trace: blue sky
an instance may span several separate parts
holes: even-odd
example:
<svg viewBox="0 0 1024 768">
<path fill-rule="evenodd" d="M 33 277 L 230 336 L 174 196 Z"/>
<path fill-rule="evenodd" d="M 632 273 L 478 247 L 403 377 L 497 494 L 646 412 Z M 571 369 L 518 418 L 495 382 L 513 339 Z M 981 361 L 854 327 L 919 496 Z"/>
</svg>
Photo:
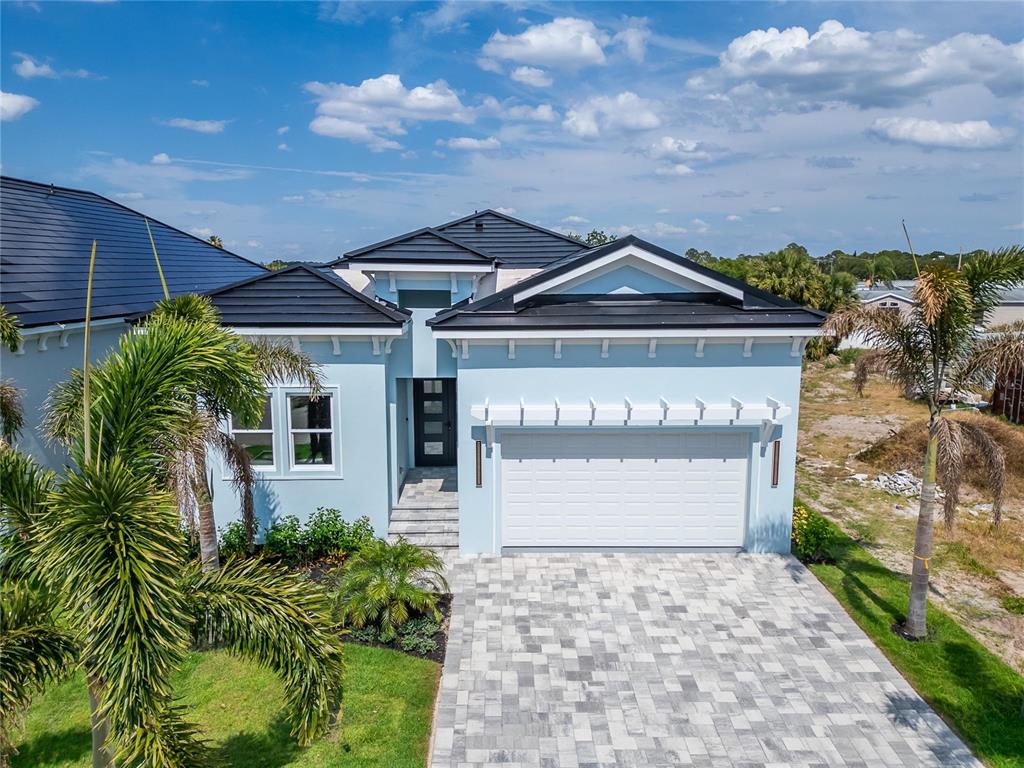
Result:
<svg viewBox="0 0 1024 768">
<path fill-rule="evenodd" d="M 232 250 L 256 259 L 333 259 L 345 250 L 490 206 L 559 230 L 632 232 L 674 249 L 705 248 L 719 255 L 764 251 L 797 240 L 816 252 L 903 247 L 899 218 L 906 218 L 919 250 L 991 247 L 1021 240 L 1024 233 L 1024 6 L 1018 3 L 737 3 L 578 4 L 92 3 L 4 2 L 2 12 L 0 161 L 7 175 L 93 190 L 201 236 L 216 232 Z"/>
</svg>

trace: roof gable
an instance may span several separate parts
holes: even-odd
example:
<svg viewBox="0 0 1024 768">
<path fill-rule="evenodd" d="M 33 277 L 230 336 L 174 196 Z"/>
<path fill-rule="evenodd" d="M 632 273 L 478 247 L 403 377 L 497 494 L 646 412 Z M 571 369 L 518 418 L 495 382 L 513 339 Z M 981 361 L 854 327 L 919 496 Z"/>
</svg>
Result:
<svg viewBox="0 0 1024 768">
<path fill-rule="evenodd" d="M 408 313 L 376 301 L 356 291 L 335 276 L 306 265 L 298 265 L 278 271 L 264 274 L 209 293 L 211 300 L 220 313 L 224 325 L 232 327 L 309 327 L 340 328 L 401 327 L 408 318 Z"/>
<path fill-rule="evenodd" d="M 424 228 L 346 253 L 344 259 L 345 263 L 391 263 L 432 265 L 453 263 L 462 264 L 479 264 L 483 266 L 489 266 L 492 260 L 488 255 L 445 234 L 431 228 Z"/>
<path fill-rule="evenodd" d="M 163 295 L 143 214 L 94 193 L 2 177 L 0 181 L 0 299 L 25 327 L 83 321 L 91 244 L 98 241 L 93 286 L 92 318 L 97 319 L 129 316 L 149 310 Z M 154 219 L 148 219 L 171 294 L 201 292 L 266 272 L 261 266 Z"/>
<path fill-rule="evenodd" d="M 521 220 L 497 211 L 488 209 L 435 227 L 439 231 L 465 244 L 491 255 L 503 266 L 515 268 L 529 268 L 544 267 L 567 256 L 586 250 L 586 245 L 567 236 Z"/>
</svg>

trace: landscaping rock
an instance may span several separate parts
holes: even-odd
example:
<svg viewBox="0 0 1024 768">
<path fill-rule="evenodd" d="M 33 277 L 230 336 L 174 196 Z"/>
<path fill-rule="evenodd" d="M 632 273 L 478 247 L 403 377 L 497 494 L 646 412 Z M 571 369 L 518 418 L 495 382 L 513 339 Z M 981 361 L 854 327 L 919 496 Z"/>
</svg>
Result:
<svg viewBox="0 0 1024 768">
<path fill-rule="evenodd" d="M 912 497 L 919 496 L 921 491 L 921 480 L 917 478 L 910 472 L 906 470 L 899 470 L 890 474 L 880 474 L 871 482 L 872 486 L 891 494 Z"/>
</svg>

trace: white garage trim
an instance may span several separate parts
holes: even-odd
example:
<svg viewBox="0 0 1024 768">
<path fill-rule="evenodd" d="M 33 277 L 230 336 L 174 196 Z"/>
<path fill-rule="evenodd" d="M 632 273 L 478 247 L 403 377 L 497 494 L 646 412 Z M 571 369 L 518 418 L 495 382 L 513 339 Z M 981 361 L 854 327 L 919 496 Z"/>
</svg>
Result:
<svg viewBox="0 0 1024 768">
<path fill-rule="evenodd" d="M 747 429 L 675 430 L 669 431 L 638 429 L 604 430 L 503 430 L 501 436 L 500 528 L 502 548 L 697 548 L 736 549 L 743 548 L 747 524 L 753 432 Z"/>
</svg>

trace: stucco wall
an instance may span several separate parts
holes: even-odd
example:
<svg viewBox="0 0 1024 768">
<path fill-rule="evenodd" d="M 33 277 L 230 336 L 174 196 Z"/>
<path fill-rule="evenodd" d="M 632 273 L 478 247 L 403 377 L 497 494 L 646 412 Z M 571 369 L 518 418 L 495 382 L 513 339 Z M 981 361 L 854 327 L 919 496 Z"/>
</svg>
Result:
<svg viewBox="0 0 1024 768">
<path fill-rule="evenodd" d="M 663 397 L 670 402 L 691 404 L 697 396 L 709 403 L 728 403 L 731 396 L 751 403 L 764 404 L 766 396 L 776 398 L 794 409 L 773 435 L 781 440 L 779 487 L 770 487 L 771 449 L 762 454 L 756 427 L 737 427 L 750 437 L 750 467 L 746 550 L 760 552 L 788 552 L 793 498 L 801 360 L 790 355 L 790 343 L 755 342 L 750 358 L 742 357 L 743 343 L 707 343 L 703 358 L 695 357 L 695 344 L 659 344 L 656 359 L 648 358 L 647 344 L 611 345 L 608 358 L 601 358 L 600 343 L 563 344 L 561 360 L 554 359 L 552 345 L 517 345 L 515 360 L 508 360 L 507 346 L 471 344 L 469 358 L 459 361 L 458 384 L 460 547 L 465 554 L 500 551 L 500 442 L 504 429 L 496 430 L 494 448 L 485 451 L 483 488 L 475 488 L 475 439 L 485 440 L 483 427 L 469 413 L 473 404 L 514 404 L 520 401 L 550 403 L 557 397 L 562 404 L 586 403 L 590 397 L 599 402 L 621 402 L 627 396 L 635 403 L 656 403 Z"/>
<path fill-rule="evenodd" d="M 338 427 L 336 431 L 341 460 L 339 471 L 292 472 L 285 469 L 263 474 L 255 495 L 256 514 L 261 526 L 282 515 L 293 514 L 303 520 L 319 506 L 339 508 L 347 519 L 368 515 L 378 536 L 386 536 L 389 511 L 389 427 L 385 354 L 373 355 L 369 340 L 342 341 L 342 356 L 334 357 L 330 341 L 303 341 L 302 348 L 314 361 L 323 364 L 324 386 L 338 397 Z M 239 501 L 221 462 L 210 462 L 214 469 L 214 509 L 218 528 L 239 517 Z M 284 411 L 283 393 L 279 388 L 275 393 L 280 399 L 275 425 L 275 451 L 279 467 L 287 462 L 287 420 Z"/>
<path fill-rule="evenodd" d="M 46 440 L 41 427 L 47 398 L 53 386 L 67 378 L 72 369 L 82 367 L 84 336 L 80 329 L 69 334 L 66 347 L 61 348 L 59 334 L 52 334 L 46 339 L 46 351 L 39 350 L 37 335 L 25 335 L 23 355 L 14 354 L 4 347 L 0 353 L 0 377 L 13 380 L 21 395 L 26 424 L 17 440 L 18 448 L 28 453 L 45 466 L 58 470 L 66 461 L 66 452 Z M 117 343 L 125 326 L 119 323 L 115 326 L 101 326 L 93 329 L 91 334 L 90 357 L 95 362 L 106 356 Z"/>
</svg>

